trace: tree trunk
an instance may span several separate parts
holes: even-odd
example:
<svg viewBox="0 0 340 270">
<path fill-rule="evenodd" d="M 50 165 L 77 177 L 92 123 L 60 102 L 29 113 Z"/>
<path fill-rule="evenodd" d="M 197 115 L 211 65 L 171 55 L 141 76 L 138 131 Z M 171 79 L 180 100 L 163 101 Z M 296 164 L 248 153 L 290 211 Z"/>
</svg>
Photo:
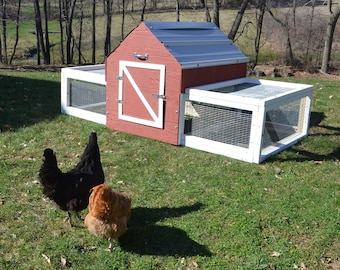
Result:
<svg viewBox="0 0 340 270">
<path fill-rule="evenodd" d="M 106 17 L 107 15 L 106 24 L 106 33 L 104 49 L 104 53 L 105 57 L 108 56 L 111 50 L 111 33 L 112 15 L 112 7 L 113 3 L 112 0 L 106 0 Z"/>
<path fill-rule="evenodd" d="M 304 55 L 304 66 L 307 70 L 309 66 L 310 66 L 311 62 L 309 55 L 310 55 L 309 52 L 310 52 L 311 44 L 313 37 L 313 24 L 315 17 L 314 18 L 315 10 L 315 4 L 316 0 L 312 0 L 312 7 L 310 19 L 308 29 L 306 29 L 306 33 L 307 31 L 308 33 L 306 41 L 306 49 Z M 296 29 L 295 25 L 294 24 L 294 29 Z"/>
<path fill-rule="evenodd" d="M 157 0 L 151 0 L 154 12 L 156 9 L 157 11 Z"/>
<path fill-rule="evenodd" d="M 234 40 L 234 39 L 236 35 L 243 18 L 244 13 L 247 7 L 248 3 L 251 0 L 242 0 L 241 6 L 239 11 L 235 19 L 231 29 L 228 35 L 228 38 L 232 40 Z"/>
<path fill-rule="evenodd" d="M 9 64 L 12 64 L 12 62 L 14 58 L 16 51 L 17 46 L 19 39 L 19 30 L 20 16 L 21 4 L 21 0 L 18 0 L 18 4 L 16 20 L 16 33 L 15 42 L 12 54 L 10 58 Z"/>
<path fill-rule="evenodd" d="M 213 23 L 215 23 L 215 24 L 218 28 L 220 27 L 219 20 L 219 0 L 214 0 L 213 3 L 213 11 L 214 9 L 213 16 Z"/>
<path fill-rule="evenodd" d="M 124 38 L 124 31 L 125 15 L 125 0 L 122 0 L 122 17 L 121 32 L 121 40 L 125 39 Z"/>
<path fill-rule="evenodd" d="M 287 42 L 286 43 L 286 57 L 285 64 L 288 65 L 295 65 L 296 63 L 295 58 L 293 52 L 290 35 L 290 30 L 288 21 L 289 21 L 287 17 L 286 22 L 281 21 L 281 20 L 274 15 L 271 10 L 268 9 L 268 11 L 272 18 L 281 25 L 286 33 Z"/>
<path fill-rule="evenodd" d="M 41 15 L 40 11 L 39 0 L 34 0 L 35 16 L 36 28 L 37 46 L 37 62 L 39 66 L 40 64 L 40 51 L 43 55 L 44 59 L 45 59 L 45 48 L 43 32 L 42 26 Z"/>
<path fill-rule="evenodd" d="M 1 0 L 1 4 L 2 18 L 2 52 L 2 63 L 4 64 L 8 64 L 7 49 L 7 23 L 6 19 L 7 15 L 7 4 L 6 0 Z"/>
<path fill-rule="evenodd" d="M 93 0 L 92 3 L 92 63 L 95 64 L 96 62 L 96 0 Z"/>
<path fill-rule="evenodd" d="M 64 46 L 64 29 L 63 24 L 64 4 L 63 0 L 58 0 L 59 4 L 59 19 L 60 37 L 60 47 L 61 63 L 64 64 L 65 64 Z"/>
<path fill-rule="evenodd" d="M 207 22 L 211 22 L 211 18 L 208 5 L 207 2 L 207 0 L 204 0 L 204 4 L 205 2 L 204 7 L 205 11 L 206 19 Z"/>
<path fill-rule="evenodd" d="M 2 39 L 0 34 L 0 63 L 3 63 L 2 58 L 3 60 L 2 53 Z"/>
<path fill-rule="evenodd" d="M 146 6 L 146 0 L 143 0 L 142 10 L 141 17 L 141 22 L 144 21 L 144 18 Z"/>
<path fill-rule="evenodd" d="M 326 73 L 329 71 L 329 63 L 331 54 L 333 39 L 334 33 L 338 19 L 340 15 L 340 3 L 337 4 L 336 8 L 333 12 L 332 10 L 332 0 L 328 0 L 329 16 L 329 20 L 326 32 L 325 44 L 324 47 L 322 63 L 321 68 L 321 72 Z"/>
<path fill-rule="evenodd" d="M 253 68 L 257 65 L 258 61 L 260 47 L 260 43 L 262 32 L 263 20 L 265 12 L 266 6 L 266 0 L 259 0 L 259 14 L 257 22 L 257 26 L 255 42 L 255 54 Z"/>
<path fill-rule="evenodd" d="M 180 20 L 180 7 L 179 0 L 176 0 L 176 21 L 179 22 Z"/>
<path fill-rule="evenodd" d="M 64 0 L 65 2 L 65 10 L 66 30 L 66 64 L 71 64 L 73 61 L 73 38 L 72 27 L 73 17 L 76 1 L 77 0 L 72 0 L 70 3 L 69 0 Z"/>
<path fill-rule="evenodd" d="M 83 8 L 83 0 L 80 0 L 80 8 L 81 12 L 79 20 L 79 31 L 78 46 L 78 64 L 80 64 L 83 62 L 81 61 L 82 55 L 81 50 L 82 42 L 83 26 L 83 19 L 84 15 Z"/>
<path fill-rule="evenodd" d="M 44 0 L 44 10 L 45 28 L 45 50 L 43 55 L 44 59 L 44 64 L 50 64 L 50 45 L 49 38 L 48 21 L 48 15 L 47 0 Z"/>
</svg>

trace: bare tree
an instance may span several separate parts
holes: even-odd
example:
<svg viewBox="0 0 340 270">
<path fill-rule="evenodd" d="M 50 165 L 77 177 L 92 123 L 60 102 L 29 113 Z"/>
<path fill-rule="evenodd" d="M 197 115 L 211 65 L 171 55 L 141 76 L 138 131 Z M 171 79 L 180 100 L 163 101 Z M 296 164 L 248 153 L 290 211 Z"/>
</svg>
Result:
<svg viewBox="0 0 340 270">
<path fill-rule="evenodd" d="M 180 20 L 180 5 L 179 0 L 176 0 L 176 21 L 179 22 Z"/>
<path fill-rule="evenodd" d="M 286 61 L 285 59 L 286 64 L 291 65 L 291 64 L 295 65 L 295 60 L 293 52 L 291 39 L 290 30 L 289 18 L 288 13 L 285 15 L 285 19 L 281 19 L 277 16 L 274 15 L 272 11 L 268 8 L 268 11 L 272 18 L 278 23 L 279 23 L 284 30 L 286 35 Z"/>
<path fill-rule="evenodd" d="M 157 10 L 157 0 L 151 0 L 153 10 Z"/>
<path fill-rule="evenodd" d="M 44 64 L 50 64 L 50 47 L 49 36 L 48 23 L 48 19 L 49 21 L 48 15 L 47 0 L 44 0 L 43 9 L 44 9 L 44 13 L 45 31 L 45 49 L 43 57 L 44 57 Z"/>
<path fill-rule="evenodd" d="M 48 15 L 47 0 L 43 0 L 44 22 L 44 29 L 43 31 L 42 22 L 42 18 L 41 16 L 39 0 L 34 0 L 35 22 L 36 26 L 37 46 L 37 58 L 38 66 L 40 63 L 40 53 L 42 53 L 43 59 L 44 64 L 50 64 L 50 44 L 49 40 L 48 19 Z"/>
<path fill-rule="evenodd" d="M 315 4 L 316 0 L 312 0 L 312 4 L 311 9 L 312 7 L 311 14 L 309 21 L 309 26 L 307 30 L 306 28 L 307 35 L 308 33 L 307 38 L 305 42 L 306 44 L 306 49 L 304 55 L 304 65 L 307 66 L 310 64 L 310 56 L 309 58 L 310 53 L 311 45 L 313 37 L 313 24 L 315 19 L 314 14 L 315 16 Z M 294 23 L 296 23 L 296 13 L 294 9 Z M 294 24 L 294 29 L 297 29 L 296 24 Z"/>
<path fill-rule="evenodd" d="M 42 22 L 40 10 L 39 0 L 34 0 L 35 19 L 36 30 L 37 44 L 37 64 L 39 65 L 41 64 L 40 59 L 40 53 L 41 51 L 44 56 L 45 54 L 45 46 L 43 32 L 42 26 Z"/>
<path fill-rule="evenodd" d="M 10 58 L 9 64 L 10 63 L 11 65 L 14 58 L 16 51 L 17 46 L 19 39 L 19 30 L 20 16 L 21 4 L 21 0 L 19 0 L 18 3 L 16 18 L 16 28 L 15 41 L 12 54 Z"/>
<path fill-rule="evenodd" d="M 64 19 L 64 9 L 65 9 L 64 5 L 64 1 L 62 0 L 58 0 L 59 8 L 59 19 L 60 37 L 60 45 L 61 63 L 64 64 L 65 64 L 64 45 L 64 29 L 63 25 Z"/>
<path fill-rule="evenodd" d="M 2 37 L 1 42 L 2 40 L 1 46 L 2 50 L 1 51 L 2 56 L 1 57 L 1 62 L 4 64 L 8 64 L 7 49 L 7 23 L 6 19 L 7 15 L 7 2 L 6 0 L 2 0 L 0 1 L 1 5 L 1 9 L 2 29 Z"/>
<path fill-rule="evenodd" d="M 82 43 L 83 25 L 83 19 L 84 15 L 83 6 L 83 0 L 80 0 L 80 9 L 79 26 L 79 31 L 78 44 L 77 49 L 78 47 L 78 64 L 81 64 L 82 60 L 81 62 L 82 55 L 81 50 Z"/>
<path fill-rule="evenodd" d="M 258 0 L 258 4 L 259 14 L 257 20 L 256 30 L 255 47 L 255 54 L 253 67 L 255 67 L 257 65 L 258 61 L 260 46 L 260 44 L 262 32 L 263 21 L 266 8 L 266 0 Z"/>
<path fill-rule="evenodd" d="M 232 40 L 234 40 L 234 39 L 236 35 L 243 18 L 244 13 L 247 7 L 250 0 L 242 0 L 241 6 L 240 9 L 237 14 L 231 29 L 228 35 L 228 38 Z"/>
<path fill-rule="evenodd" d="M 111 51 L 111 28 L 113 11 L 112 9 L 113 1 L 111 0 L 104 0 L 104 4 L 106 4 L 106 33 L 104 49 L 104 55 L 107 56 L 108 56 Z"/>
<path fill-rule="evenodd" d="M 143 0 L 142 5 L 141 20 L 142 21 L 144 21 L 144 18 L 146 6 L 146 0 Z"/>
<path fill-rule="evenodd" d="M 204 2 L 204 7 L 205 11 L 206 19 L 207 22 L 211 22 L 211 18 L 208 5 L 207 2 L 207 0 L 203 0 Z"/>
<path fill-rule="evenodd" d="M 75 8 L 76 0 L 70 0 L 72 1 L 66 0 L 62 0 L 64 9 L 63 8 L 64 14 L 63 16 L 66 24 L 66 64 L 71 64 L 73 61 L 73 45 L 74 41 L 73 36 L 72 25 L 74 16 L 73 16 Z"/>
<path fill-rule="evenodd" d="M 121 31 L 121 40 L 125 39 L 124 38 L 124 30 L 125 14 L 125 0 L 122 0 L 122 16 Z"/>
<path fill-rule="evenodd" d="M 96 0 L 92 0 L 92 63 L 95 64 L 96 60 Z"/>
<path fill-rule="evenodd" d="M 214 0 L 213 3 L 213 11 L 214 9 L 213 16 L 213 21 L 217 27 L 220 27 L 219 18 L 219 8 L 220 4 L 219 0 Z"/>
<path fill-rule="evenodd" d="M 340 2 L 337 4 L 334 11 L 332 9 L 332 0 L 328 0 L 328 4 L 327 2 L 328 7 L 329 21 L 327 26 L 325 43 L 324 47 L 322 63 L 321 70 L 321 72 L 326 73 L 328 72 L 332 46 L 334 33 L 338 19 L 340 15 Z"/>
</svg>

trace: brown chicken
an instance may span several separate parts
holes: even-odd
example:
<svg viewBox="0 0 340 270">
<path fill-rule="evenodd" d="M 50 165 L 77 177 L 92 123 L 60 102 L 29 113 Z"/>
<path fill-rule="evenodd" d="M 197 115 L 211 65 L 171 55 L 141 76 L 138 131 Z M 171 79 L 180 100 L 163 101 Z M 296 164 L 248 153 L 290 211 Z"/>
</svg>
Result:
<svg viewBox="0 0 340 270">
<path fill-rule="evenodd" d="M 125 233 L 127 227 L 127 223 L 131 215 L 131 199 L 127 196 L 121 193 L 113 191 L 110 187 L 104 184 L 102 184 L 93 188 L 89 200 L 89 213 L 86 215 L 84 223 L 90 232 L 98 236 L 107 238 L 110 242 L 108 249 L 111 253 L 113 249 L 113 240 L 116 240 Z"/>
</svg>

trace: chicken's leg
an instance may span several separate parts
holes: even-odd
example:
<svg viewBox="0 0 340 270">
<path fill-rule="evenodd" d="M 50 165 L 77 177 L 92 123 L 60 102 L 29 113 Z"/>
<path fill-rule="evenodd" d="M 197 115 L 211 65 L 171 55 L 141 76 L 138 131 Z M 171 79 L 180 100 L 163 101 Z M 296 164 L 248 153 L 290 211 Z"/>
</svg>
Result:
<svg viewBox="0 0 340 270">
<path fill-rule="evenodd" d="M 79 213 L 80 212 L 76 212 L 76 215 L 79 220 L 84 221 L 84 218 L 81 217 Z"/>
<path fill-rule="evenodd" d="M 72 228 L 73 226 L 71 220 L 71 214 L 68 210 L 67 212 L 67 216 L 64 220 L 64 222 L 68 222 Z"/>
<path fill-rule="evenodd" d="M 112 252 L 115 248 L 113 246 L 113 239 L 109 238 L 109 242 L 110 242 L 109 246 L 106 250 L 110 252 Z"/>
</svg>

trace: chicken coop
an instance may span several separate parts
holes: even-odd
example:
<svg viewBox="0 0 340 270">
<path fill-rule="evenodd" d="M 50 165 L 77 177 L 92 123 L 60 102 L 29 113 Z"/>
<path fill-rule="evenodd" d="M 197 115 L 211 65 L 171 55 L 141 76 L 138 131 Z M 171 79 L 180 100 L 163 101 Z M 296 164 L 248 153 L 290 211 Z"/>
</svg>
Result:
<svg viewBox="0 0 340 270">
<path fill-rule="evenodd" d="M 124 40 L 106 59 L 107 104 L 107 126 L 113 129 L 162 141 L 177 145 L 179 144 L 179 131 L 180 97 L 187 87 L 240 78 L 246 76 L 248 58 L 235 46 L 215 24 L 211 23 L 183 22 L 143 22 L 130 33 Z"/>
<path fill-rule="evenodd" d="M 182 145 L 250 162 L 258 163 L 290 146 L 307 135 L 313 86 L 255 79 L 246 77 L 248 59 L 214 23 L 181 22 L 141 22 L 107 58 L 104 65 L 78 67 L 62 69 L 62 111 L 72 115 L 105 124 L 108 128 L 177 145 Z"/>
</svg>

